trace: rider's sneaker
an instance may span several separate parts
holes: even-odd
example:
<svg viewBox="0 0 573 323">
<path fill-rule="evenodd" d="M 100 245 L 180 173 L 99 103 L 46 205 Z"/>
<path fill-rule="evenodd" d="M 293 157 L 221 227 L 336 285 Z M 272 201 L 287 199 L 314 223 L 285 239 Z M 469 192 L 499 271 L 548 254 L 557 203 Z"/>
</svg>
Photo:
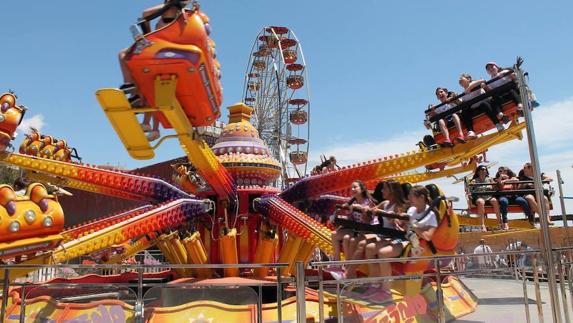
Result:
<svg viewBox="0 0 573 323">
<path fill-rule="evenodd" d="M 133 83 L 124 83 L 118 88 L 121 90 L 125 92 L 127 92 L 131 91 L 135 89 L 135 84 Z"/>
<path fill-rule="evenodd" d="M 156 140 L 160 137 L 160 132 L 157 130 L 152 130 L 154 131 L 149 132 L 146 137 L 150 142 Z"/>
<path fill-rule="evenodd" d="M 144 132 L 150 132 L 152 131 L 152 127 L 148 124 L 145 124 L 143 123 L 139 125 L 141 126 L 141 127 Z"/>
<path fill-rule="evenodd" d="M 142 99 L 139 95 L 134 95 L 129 98 L 128 97 L 129 104 L 130 102 L 131 107 L 135 108 L 139 108 L 144 107 L 144 103 Z"/>
<path fill-rule="evenodd" d="M 452 142 L 448 140 L 444 140 L 441 145 L 441 146 L 446 147 L 452 147 L 454 146 Z"/>
<path fill-rule="evenodd" d="M 468 131 L 467 136 L 467 138 L 471 140 L 472 139 L 476 139 L 477 137 L 474 131 Z"/>
</svg>

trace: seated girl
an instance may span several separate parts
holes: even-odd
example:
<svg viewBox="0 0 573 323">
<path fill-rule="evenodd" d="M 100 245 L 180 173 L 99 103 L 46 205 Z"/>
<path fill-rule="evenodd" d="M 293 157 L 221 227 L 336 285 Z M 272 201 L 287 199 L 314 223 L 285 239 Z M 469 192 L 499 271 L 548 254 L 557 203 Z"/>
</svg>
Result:
<svg viewBox="0 0 573 323">
<path fill-rule="evenodd" d="M 367 189 L 365 185 L 362 181 L 356 180 L 351 184 L 351 189 L 353 196 L 344 206 L 353 208 L 348 219 L 358 222 L 362 222 L 366 220 L 370 220 L 370 224 L 377 224 L 377 220 L 370 219 L 366 219 L 364 216 L 365 211 L 370 207 L 374 205 L 370 197 Z M 340 260 L 340 245 L 342 244 L 343 251 L 347 260 L 351 259 L 354 252 L 351 248 L 351 239 L 355 237 L 355 232 L 353 229 L 345 228 L 338 228 L 335 233 L 332 234 L 332 240 L 334 253 L 332 259 L 336 261 Z"/>
<path fill-rule="evenodd" d="M 486 71 L 491 78 L 492 79 L 499 78 L 494 81 L 489 83 L 488 86 L 493 89 L 502 85 L 508 82 L 515 80 L 515 75 L 512 69 L 506 68 L 502 69 L 494 62 L 488 62 L 485 66 Z M 523 111 L 522 112 L 523 106 L 521 100 L 521 98 L 516 89 L 512 88 L 508 92 L 509 97 L 517 104 L 517 109 L 519 114 L 522 115 Z M 493 99 L 497 105 L 501 107 L 501 104 L 503 104 L 503 98 L 499 95 L 495 95 Z"/>
<path fill-rule="evenodd" d="M 527 181 L 531 183 L 521 183 L 518 188 L 525 189 L 534 189 L 534 178 L 532 165 L 529 162 L 524 165 L 522 170 L 519 172 L 518 177 L 519 181 Z M 541 209 L 536 200 L 535 193 L 531 194 L 528 194 L 524 196 L 528 203 L 533 213 L 541 214 Z M 550 205 L 548 197 L 544 195 L 543 198 L 547 212 L 547 216 L 548 224 L 553 225 L 550 216 Z M 541 173 L 541 178 L 543 182 L 549 182 L 553 179 L 544 173 Z"/>
<path fill-rule="evenodd" d="M 443 113 L 451 109 L 456 106 L 458 102 L 453 98 L 456 96 L 454 92 L 450 92 L 445 88 L 439 87 L 435 90 L 435 94 L 437 98 L 442 104 L 437 107 L 433 105 L 430 106 L 430 117 L 434 116 L 438 114 Z M 453 123 L 458 131 L 458 135 L 455 139 L 462 143 L 465 142 L 461 125 L 460 119 L 457 113 L 454 113 L 444 119 L 442 118 L 438 120 L 438 125 L 445 139 L 443 144 L 446 146 L 452 146 L 452 143 L 450 139 L 448 127 L 448 123 Z"/>
<path fill-rule="evenodd" d="M 487 231 L 487 228 L 485 224 L 485 208 L 486 202 L 492 206 L 498 220 L 501 224 L 501 218 L 499 205 L 498 200 L 494 197 L 490 195 L 478 195 L 475 193 L 494 190 L 493 185 L 479 185 L 482 184 L 493 184 L 495 183 L 493 179 L 489 177 L 489 173 L 487 167 L 483 165 L 477 167 L 472 179 L 470 182 L 470 190 L 472 203 L 477 206 L 477 212 L 481 219 L 482 231 Z M 476 185 L 472 185 L 473 184 L 478 184 Z"/>
<path fill-rule="evenodd" d="M 483 99 L 462 110 L 461 115 L 463 121 L 468 131 L 468 137 L 475 137 L 475 134 L 473 126 L 473 118 L 481 113 L 485 113 L 495 126 L 498 131 L 503 131 L 504 127 L 500 121 L 508 122 L 510 120 L 502 114 L 499 106 L 491 104 L 489 99 Z M 460 75 L 459 83 L 466 94 L 460 99 L 465 102 L 485 93 L 486 84 L 482 79 L 474 81 L 470 75 L 465 73 Z"/>
<path fill-rule="evenodd" d="M 388 181 L 384 183 L 382 193 L 385 200 L 372 209 L 373 213 L 379 210 L 387 213 L 402 214 L 408 209 L 408 201 L 404 198 L 402 186 L 399 182 L 393 181 Z M 393 243 L 399 243 L 403 241 L 402 239 L 398 238 L 393 239 L 383 235 L 377 235 L 375 240 L 365 240 L 360 243 L 358 249 L 365 249 L 365 257 L 368 259 L 374 259 L 378 258 L 378 250 Z M 383 218 L 382 226 L 385 228 L 394 230 L 405 231 L 405 226 L 400 220 L 387 218 Z M 368 264 L 369 274 L 372 277 L 380 276 L 380 265 L 376 264 Z M 374 290 L 370 290 L 370 292 L 379 292 L 376 288 L 378 286 L 374 286 Z"/>
<path fill-rule="evenodd" d="M 425 186 L 417 185 L 411 188 L 408 198 L 411 206 L 404 215 L 408 215 L 408 228 L 420 239 L 430 241 L 438 225 L 437 217 L 433 210 L 429 210 L 431 202 L 429 192 Z M 395 240 L 382 246 L 376 253 L 379 259 L 399 257 L 410 242 L 401 240 Z M 373 289 L 379 288 L 377 293 L 369 299 L 377 303 L 387 300 L 391 297 L 388 284 L 385 280 L 380 286 L 373 285 Z M 383 277 L 387 277 L 392 275 L 390 263 L 384 263 L 379 265 L 379 270 L 378 274 Z"/>
<path fill-rule="evenodd" d="M 498 198 L 502 220 L 502 230 L 508 230 L 509 228 L 507 219 L 508 207 L 509 204 L 516 204 L 520 206 L 527 217 L 530 223 L 533 223 L 533 214 L 529 205 L 527 201 L 523 196 L 513 195 L 503 195 Z M 495 177 L 495 180 L 501 190 L 512 190 L 517 189 L 517 185 L 511 183 L 519 181 L 516 175 L 511 169 L 501 166 L 503 167 L 499 167 L 498 171 Z"/>
</svg>

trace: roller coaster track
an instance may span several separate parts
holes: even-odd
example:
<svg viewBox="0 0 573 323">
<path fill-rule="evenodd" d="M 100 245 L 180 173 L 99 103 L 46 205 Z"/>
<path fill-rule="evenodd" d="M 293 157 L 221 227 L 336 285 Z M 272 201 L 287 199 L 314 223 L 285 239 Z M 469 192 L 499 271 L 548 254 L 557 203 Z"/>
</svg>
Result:
<svg viewBox="0 0 573 323">
<path fill-rule="evenodd" d="M 190 199 L 179 199 L 174 201 L 159 205 L 142 213 L 128 219 L 103 228 L 62 244 L 52 251 L 26 261 L 22 262 L 22 271 L 17 271 L 11 272 L 11 278 L 15 278 L 35 269 L 30 267 L 26 269 L 25 265 L 50 264 L 58 264 L 77 257 L 110 247 L 117 244 L 123 243 L 131 239 L 142 236 L 148 233 L 155 232 L 176 227 L 188 222 L 194 217 L 209 212 L 211 204 L 205 201 Z"/>
<path fill-rule="evenodd" d="M 502 132 L 488 134 L 463 144 L 458 144 L 450 148 L 441 148 L 430 150 L 421 150 L 390 156 L 356 165 L 349 166 L 336 171 L 304 178 L 284 191 L 279 195 L 287 202 L 293 202 L 309 198 L 314 198 L 326 193 L 339 191 L 347 188 L 355 180 L 369 181 L 391 176 L 411 169 L 438 162 L 447 162 L 451 165 L 455 165 L 484 151 L 491 146 L 515 139 L 522 139 L 521 131 L 525 126 L 523 122 L 512 126 L 506 130 Z"/>
<path fill-rule="evenodd" d="M 155 203 L 182 198 L 190 198 L 193 197 L 172 185 L 160 179 L 136 175 L 122 172 L 103 169 L 88 165 L 63 162 L 26 155 L 2 152 L 0 155 L 0 162 L 39 172 L 54 177 L 59 180 L 60 185 L 120 198 Z"/>
<path fill-rule="evenodd" d="M 55 263 L 63 262 L 70 259 L 118 244 L 150 232 L 159 231 L 169 228 L 176 227 L 189 221 L 195 216 L 206 213 L 210 210 L 209 205 L 205 201 L 190 199 L 179 199 L 156 207 L 148 211 L 126 220 L 93 232 L 77 239 L 68 242 L 61 245 L 53 251 L 51 257 Z"/>
</svg>

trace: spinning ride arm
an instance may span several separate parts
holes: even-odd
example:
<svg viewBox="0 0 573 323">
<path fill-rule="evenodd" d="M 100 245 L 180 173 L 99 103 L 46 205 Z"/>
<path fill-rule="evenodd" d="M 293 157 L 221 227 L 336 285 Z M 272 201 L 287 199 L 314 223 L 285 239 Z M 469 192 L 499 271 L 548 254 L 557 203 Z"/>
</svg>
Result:
<svg viewBox="0 0 573 323">
<path fill-rule="evenodd" d="M 60 178 L 64 178 L 64 185 L 87 191 L 95 192 L 111 196 L 134 200 L 148 201 L 155 203 L 180 198 L 189 198 L 191 196 L 168 183 L 162 180 L 115 171 L 100 169 L 93 166 L 76 164 L 40 158 L 32 156 L 17 154 L 11 154 L 2 152 L 0 155 L 0 162 L 39 172 Z"/>
<path fill-rule="evenodd" d="M 279 197 L 274 196 L 270 197 L 263 197 L 255 200 L 255 209 L 263 215 L 267 216 L 274 222 L 281 225 L 282 227 L 299 236 L 310 243 L 318 247 L 322 250 L 328 253 L 332 253 L 332 242 L 331 237 L 332 231 L 325 226 L 299 210 Z"/>
<path fill-rule="evenodd" d="M 174 129 L 177 137 L 190 162 L 194 165 L 198 172 L 208 183 L 219 197 L 229 200 L 234 200 L 236 189 L 234 181 L 230 175 L 218 160 L 207 144 L 197 134 L 176 97 L 177 77 L 172 75 L 168 80 L 162 80 L 158 77 L 155 81 L 155 108 L 150 110 L 160 111 Z M 143 159 L 139 153 L 147 154 L 148 148 L 139 149 L 138 144 L 145 144 L 151 149 L 136 121 L 135 114 L 139 109 L 132 109 L 122 91 L 115 89 L 102 89 L 97 92 L 99 101 L 115 129 L 127 148 L 131 156 L 137 159 Z M 131 119 L 129 128 L 124 124 Z M 152 157 L 154 151 L 148 150 Z"/>
<path fill-rule="evenodd" d="M 305 178 L 299 181 L 279 195 L 286 201 L 291 202 L 320 196 L 320 195 L 345 189 L 355 180 L 361 180 L 365 182 L 391 176 L 407 170 L 442 161 L 446 161 L 454 165 L 472 157 L 484 151 L 491 146 L 514 139 L 521 139 L 521 131 L 524 127 L 523 123 L 514 125 L 503 132 L 489 134 L 463 144 L 458 144 L 451 148 L 441 148 L 433 150 L 421 150 L 417 152 L 410 152 L 405 154 L 392 156 L 344 168 L 340 170 Z"/>
<path fill-rule="evenodd" d="M 63 242 L 67 242 L 81 237 L 91 233 L 127 220 L 150 210 L 154 207 L 150 205 L 146 205 L 128 211 L 101 218 L 77 225 L 62 232 L 61 234 L 64 238 Z"/>
<path fill-rule="evenodd" d="M 195 5 L 192 10 L 183 9 L 177 19 L 166 26 L 144 36 L 146 46 L 139 46 L 138 42 L 128 50 L 124 62 L 135 82 L 139 93 L 150 106 L 144 107 L 133 107 L 122 90 L 110 88 L 98 90 L 96 96 L 111 123 L 130 155 L 136 159 L 149 159 L 154 157 L 154 151 L 166 138 L 177 137 L 190 162 L 195 166 L 198 172 L 209 184 L 221 200 L 232 201 L 236 198 L 236 189 L 234 181 L 215 156 L 208 146 L 196 133 L 194 127 L 211 125 L 219 118 L 222 99 L 222 90 L 220 80 L 220 63 L 215 59 L 214 42 L 209 36 L 211 28 L 207 16 Z M 176 134 L 162 138 L 152 147 L 135 115 L 140 113 L 150 114 L 159 120 L 164 128 L 173 128 Z"/>
<path fill-rule="evenodd" d="M 185 152 L 189 160 L 196 168 L 198 172 L 207 182 L 220 198 L 231 201 L 235 199 L 236 195 L 236 186 L 234 180 L 229 173 L 219 161 L 205 141 L 199 138 L 185 114 L 175 95 L 177 79 L 174 75 L 168 80 L 163 80 L 157 79 L 155 83 L 156 95 L 156 106 L 160 109 L 165 108 L 163 114 L 169 121 L 177 133 L 182 148 Z"/>
<path fill-rule="evenodd" d="M 397 181 L 401 183 L 416 183 L 428 181 L 461 173 L 475 171 L 477 164 L 475 163 L 468 163 L 468 164 L 443 170 L 437 171 L 428 171 L 420 173 L 409 173 L 399 174 L 391 177 L 387 179 Z"/>
<path fill-rule="evenodd" d="M 372 180 L 366 181 L 364 183 L 369 190 L 374 190 L 377 184 L 382 181 L 389 180 L 393 180 L 402 183 L 408 183 L 413 184 L 432 180 L 453 175 L 460 173 L 474 171 L 477 165 L 474 163 L 468 163 L 468 164 L 439 171 L 433 171 L 406 173 L 401 173 L 393 176 L 380 178 Z M 332 192 L 332 194 L 344 196 L 348 196 L 352 195 L 350 187 L 343 190 Z"/>
<path fill-rule="evenodd" d="M 65 243 L 61 245 L 51 252 L 21 263 L 22 265 L 41 264 L 57 264 L 86 254 L 105 249 L 124 242 L 130 239 L 136 238 L 152 232 L 161 231 L 165 229 L 179 226 L 186 223 L 195 216 L 206 213 L 210 210 L 210 204 L 204 201 L 189 199 L 180 199 L 159 206 L 121 222 L 115 224 L 101 229 Z M 19 277 L 27 272 L 35 270 L 35 268 L 24 268 L 23 271 L 14 270 L 11 274 L 11 278 Z"/>
</svg>

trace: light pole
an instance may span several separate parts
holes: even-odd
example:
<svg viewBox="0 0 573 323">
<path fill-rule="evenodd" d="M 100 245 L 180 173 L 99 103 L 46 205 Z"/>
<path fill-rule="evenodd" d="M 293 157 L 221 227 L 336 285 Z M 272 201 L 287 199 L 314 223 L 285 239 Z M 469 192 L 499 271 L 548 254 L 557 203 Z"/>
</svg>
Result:
<svg viewBox="0 0 573 323">
<path fill-rule="evenodd" d="M 553 322 L 560 323 L 562 318 L 557 291 L 556 279 L 551 238 L 549 232 L 547 217 L 548 211 L 545 203 L 539 162 L 535 135 L 531 113 L 531 107 L 527 92 L 527 87 L 524 73 L 520 68 L 523 61 L 519 56 L 514 66 L 523 107 L 523 111 L 525 119 L 531 163 L 533 168 L 533 175 L 536 199 L 540 208 L 540 220 L 543 245 L 548 277 L 548 283 Z"/>
<path fill-rule="evenodd" d="M 560 170 L 556 170 L 557 178 L 559 193 L 560 204 L 561 208 L 563 223 L 565 228 L 568 228 L 567 215 L 564 201 L 565 199 L 563 193 L 562 184 L 564 183 L 562 179 Z"/>
</svg>

